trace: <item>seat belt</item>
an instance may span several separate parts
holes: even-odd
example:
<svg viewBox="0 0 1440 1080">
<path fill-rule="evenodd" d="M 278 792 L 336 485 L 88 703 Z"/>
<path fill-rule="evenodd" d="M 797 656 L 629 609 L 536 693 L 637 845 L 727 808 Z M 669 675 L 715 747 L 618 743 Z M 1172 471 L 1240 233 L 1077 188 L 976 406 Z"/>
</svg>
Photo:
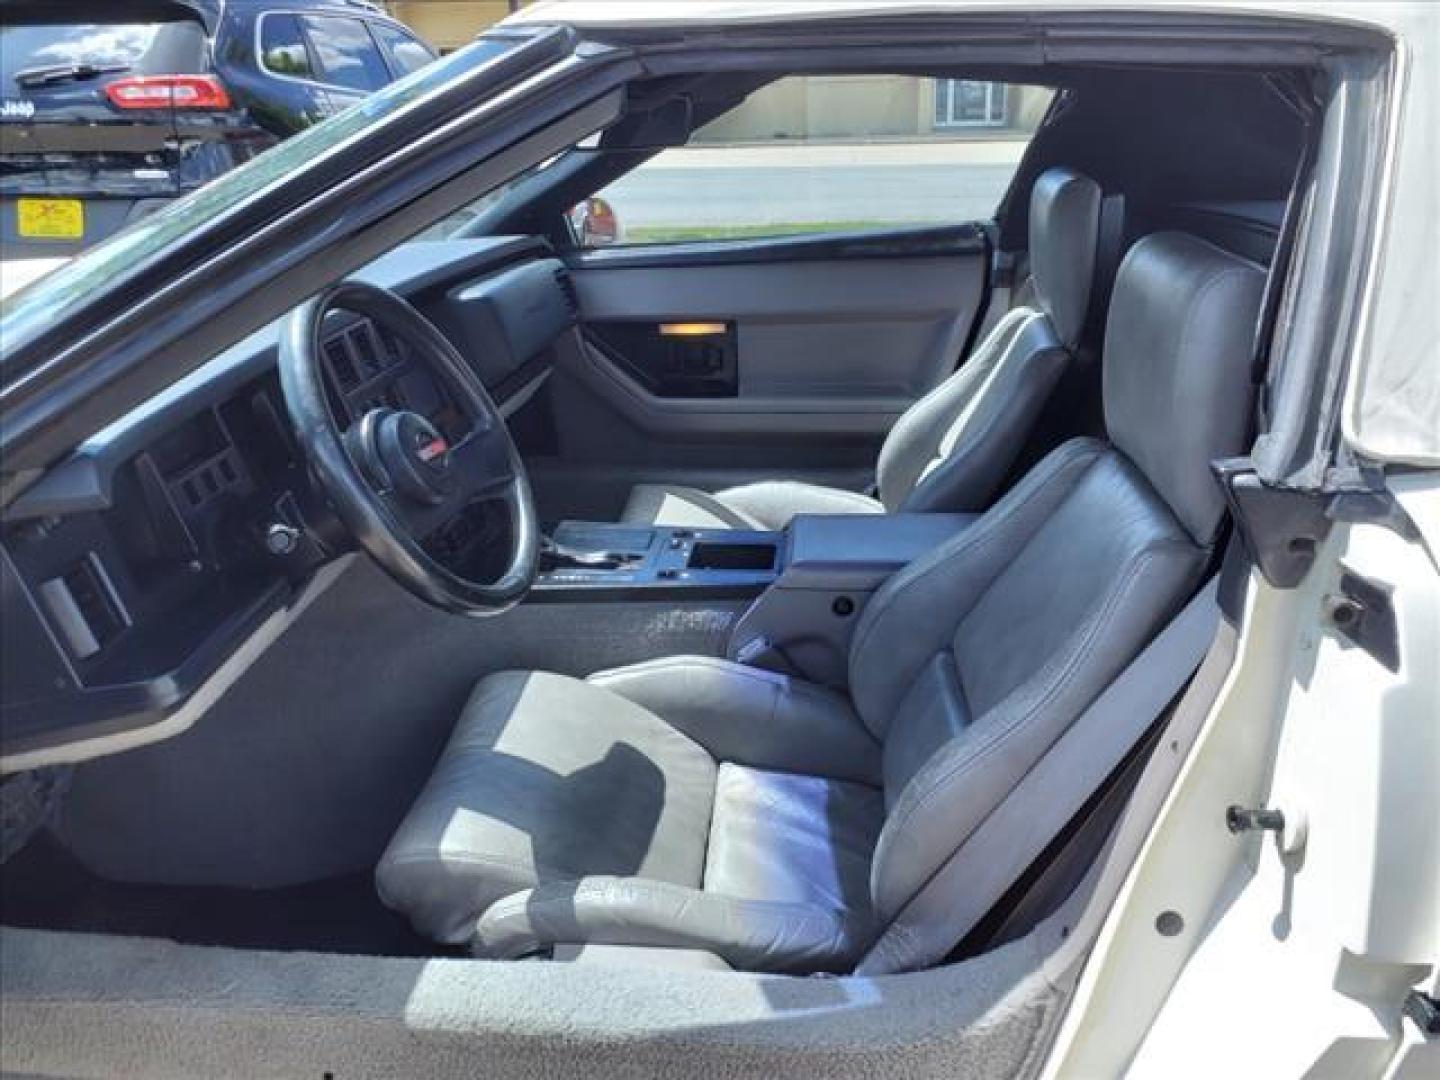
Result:
<svg viewBox="0 0 1440 1080">
<path fill-rule="evenodd" d="M 943 960 L 1011 888 L 1076 815 L 1179 694 L 1198 669 L 1217 631 L 1220 614 L 1214 577 L 1078 718 L 899 913 L 858 965 L 855 974 L 871 976 L 923 969 Z"/>
<path fill-rule="evenodd" d="M 1116 192 L 1102 197 L 1098 221 L 1094 271 L 1086 319 L 1087 340 L 1093 341 L 1098 350 L 1102 339 L 1111 296 L 1120 264 L 1126 252 L 1124 243 L 1126 234 L 1126 199 L 1123 193 Z"/>
</svg>

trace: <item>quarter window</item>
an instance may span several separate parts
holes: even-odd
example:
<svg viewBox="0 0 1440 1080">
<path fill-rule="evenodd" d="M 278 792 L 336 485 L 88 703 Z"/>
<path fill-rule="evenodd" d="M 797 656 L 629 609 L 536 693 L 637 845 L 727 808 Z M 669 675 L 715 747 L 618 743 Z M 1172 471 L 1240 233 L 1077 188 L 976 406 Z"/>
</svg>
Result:
<svg viewBox="0 0 1440 1080">
<path fill-rule="evenodd" d="M 310 44 L 316 55 L 321 80 L 330 84 L 362 92 L 369 92 L 380 88 L 390 82 L 390 75 L 378 47 L 362 21 L 348 18 L 306 16 L 304 22 Z"/>
<path fill-rule="evenodd" d="M 433 55 L 424 44 L 395 27 L 379 23 L 372 23 L 371 28 L 376 37 L 394 62 L 396 68 L 402 74 L 408 74 L 426 65 L 433 59 Z"/>
<path fill-rule="evenodd" d="M 260 57 L 262 68 L 271 73 L 295 77 L 312 78 L 314 73 L 299 22 L 296 16 L 288 14 L 270 14 L 262 17 L 260 33 Z"/>
</svg>

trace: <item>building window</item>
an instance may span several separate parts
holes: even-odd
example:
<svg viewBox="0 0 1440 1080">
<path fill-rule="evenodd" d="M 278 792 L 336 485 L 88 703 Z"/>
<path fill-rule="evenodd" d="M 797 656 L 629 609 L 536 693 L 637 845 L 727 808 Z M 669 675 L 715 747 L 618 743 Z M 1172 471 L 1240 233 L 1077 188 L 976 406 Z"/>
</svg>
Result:
<svg viewBox="0 0 1440 1080">
<path fill-rule="evenodd" d="M 934 123 L 935 128 L 984 127 L 1004 126 L 1006 120 L 1006 85 L 1002 83 L 952 79 L 935 80 L 935 100 Z"/>
</svg>

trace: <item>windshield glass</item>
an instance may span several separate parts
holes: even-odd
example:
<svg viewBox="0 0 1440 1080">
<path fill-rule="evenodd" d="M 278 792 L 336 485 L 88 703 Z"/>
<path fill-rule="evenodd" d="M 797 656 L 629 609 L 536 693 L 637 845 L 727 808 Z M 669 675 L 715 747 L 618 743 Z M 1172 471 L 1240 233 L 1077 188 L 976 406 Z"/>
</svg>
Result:
<svg viewBox="0 0 1440 1080">
<path fill-rule="evenodd" d="M 480 40 L 421 69 L 366 98 L 340 114 L 297 135 L 210 184 L 144 218 L 68 264 L 0 302 L 0 363 L 8 363 L 16 345 L 46 331 L 69 305 L 125 276 L 178 240 L 270 186 L 280 182 L 365 129 L 454 80 L 470 77 L 525 43 L 526 39 L 510 37 Z"/>
</svg>

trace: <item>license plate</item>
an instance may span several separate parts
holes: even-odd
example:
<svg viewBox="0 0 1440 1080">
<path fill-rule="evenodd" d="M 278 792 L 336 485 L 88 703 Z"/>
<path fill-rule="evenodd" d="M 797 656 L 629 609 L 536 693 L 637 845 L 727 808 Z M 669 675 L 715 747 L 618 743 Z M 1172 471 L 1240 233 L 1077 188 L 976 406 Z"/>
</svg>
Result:
<svg viewBox="0 0 1440 1080">
<path fill-rule="evenodd" d="M 82 239 L 84 232 L 84 206 L 81 200 L 69 199 L 19 198 L 17 202 L 17 232 L 20 237 L 44 239 Z"/>
</svg>

